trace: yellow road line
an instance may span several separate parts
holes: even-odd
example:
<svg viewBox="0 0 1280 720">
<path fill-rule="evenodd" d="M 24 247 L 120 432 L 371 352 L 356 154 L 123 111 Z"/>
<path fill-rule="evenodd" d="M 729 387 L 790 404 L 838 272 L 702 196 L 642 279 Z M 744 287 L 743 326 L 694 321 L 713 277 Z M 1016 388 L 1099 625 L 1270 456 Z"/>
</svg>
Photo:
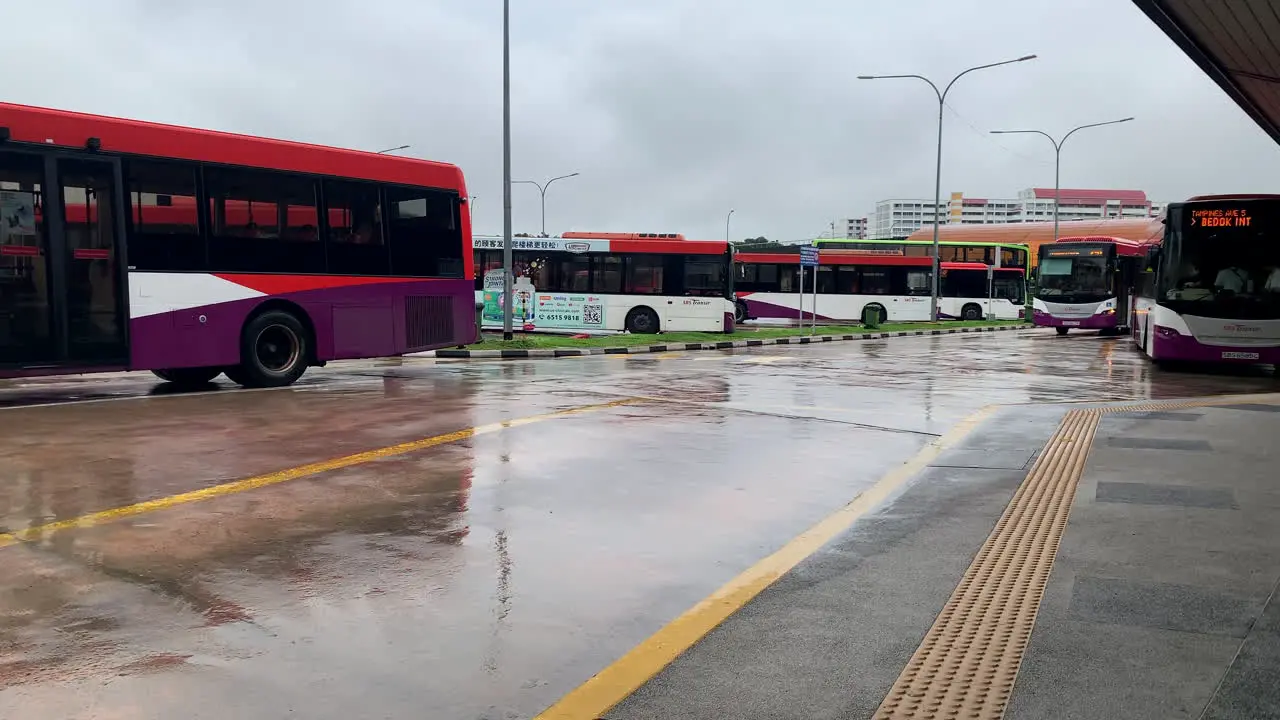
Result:
<svg viewBox="0 0 1280 720">
<path fill-rule="evenodd" d="M 457 442 L 478 436 L 567 416 L 611 408 L 638 402 L 637 398 L 626 398 L 613 401 L 555 411 L 484 425 L 323 461 L 303 465 L 257 476 L 115 508 L 104 510 L 7 533 L 0 533 L 0 548 L 15 544 L 37 540 L 49 534 L 69 529 L 88 527 L 173 507 L 261 488 L 322 473 Z"/>
<path fill-rule="evenodd" d="M 787 572 L 851 526 L 854 522 L 887 498 L 905 482 L 932 462 L 942 451 L 961 440 L 997 408 L 989 406 L 966 418 L 943 436 L 931 442 L 911 459 L 883 477 L 849 503 L 733 579 L 537 716 L 534 720 L 594 720 L 602 716 L 669 664 L 678 656 Z"/>
</svg>

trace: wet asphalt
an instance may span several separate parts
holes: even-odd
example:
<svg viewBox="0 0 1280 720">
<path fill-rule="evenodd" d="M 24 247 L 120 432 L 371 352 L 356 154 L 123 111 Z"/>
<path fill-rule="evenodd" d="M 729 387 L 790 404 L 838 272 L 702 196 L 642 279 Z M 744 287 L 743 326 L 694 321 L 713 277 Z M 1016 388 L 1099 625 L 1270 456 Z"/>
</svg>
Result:
<svg viewBox="0 0 1280 720">
<path fill-rule="evenodd" d="M 404 453 L 368 457 L 336 469 L 54 532 L 0 550 L 0 718 L 523 718 L 532 716 L 732 577 L 839 507 L 932 439 L 984 405 L 1182 397 L 1275 390 L 1280 383 L 1267 373 L 1166 373 L 1150 366 L 1123 340 L 1029 332 L 897 339 L 729 351 L 511 361 L 386 360 L 332 365 L 283 390 L 245 391 L 223 385 L 180 395 L 145 374 L 0 382 L 0 532 L 11 532 L 515 418 L 537 420 Z M 634 402 L 567 415 L 546 414 L 623 399 Z"/>
</svg>

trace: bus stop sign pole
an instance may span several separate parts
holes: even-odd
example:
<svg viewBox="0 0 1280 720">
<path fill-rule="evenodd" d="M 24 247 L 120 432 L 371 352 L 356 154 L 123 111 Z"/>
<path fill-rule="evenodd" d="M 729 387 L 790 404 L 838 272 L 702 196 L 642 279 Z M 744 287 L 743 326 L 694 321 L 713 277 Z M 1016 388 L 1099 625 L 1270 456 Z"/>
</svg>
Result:
<svg viewBox="0 0 1280 720">
<path fill-rule="evenodd" d="M 803 308 L 805 267 L 813 267 L 813 301 L 811 331 L 816 324 L 816 314 L 817 282 L 819 258 L 819 249 L 814 246 L 801 246 L 800 251 L 800 264 L 799 273 L 800 277 L 799 288 L 799 328 L 803 330 Z"/>
</svg>

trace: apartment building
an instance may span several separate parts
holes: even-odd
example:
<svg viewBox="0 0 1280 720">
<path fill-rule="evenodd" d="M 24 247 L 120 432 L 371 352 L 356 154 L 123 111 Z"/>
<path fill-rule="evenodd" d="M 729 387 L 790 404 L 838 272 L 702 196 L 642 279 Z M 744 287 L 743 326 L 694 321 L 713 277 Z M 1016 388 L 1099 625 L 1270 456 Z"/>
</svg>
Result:
<svg viewBox="0 0 1280 720">
<path fill-rule="evenodd" d="M 961 192 L 954 192 L 936 209 L 932 199 L 891 199 L 878 201 L 868 231 L 870 238 L 893 238 L 906 237 L 920 228 L 932 224 L 936 216 L 941 224 L 988 224 L 1044 221 L 1053 219 L 1054 188 L 1029 188 L 1019 192 L 1015 199 L 996 199 L 966 196 Z M 1059 221 L 1155 217 L 1164 209 L 1165 203 L 1152 201 L 1141 190 L 1081 189 L 1062 188 L 1059 192 Z"/>
</svg>

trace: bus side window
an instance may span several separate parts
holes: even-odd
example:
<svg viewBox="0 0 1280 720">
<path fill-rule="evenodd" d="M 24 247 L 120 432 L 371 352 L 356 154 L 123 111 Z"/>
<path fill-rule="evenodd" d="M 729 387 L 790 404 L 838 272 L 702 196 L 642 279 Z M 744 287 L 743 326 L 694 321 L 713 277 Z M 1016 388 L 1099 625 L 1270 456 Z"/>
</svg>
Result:
<svg viewBox="0 0 1280 720">
<path fill-rule="evenodd" d="M 892 281 L 889 270 L 879 269 L 874 270 L 860 269 L 859 283 L 862 288 L 862 294 L 875 295 L 887 295 L 892 294 Z"/>
<path fill-rule="evenodd" d="M 758 266 L 757 271 L 756 290 L 764 292 L 777 292 L 779 284 L 779 273 L 777 264 L 768 264 Z"/>
<path fill-rule="evenodd" d="M 906 269 L 905 275 L 906 295 L 927 295 L 931 293 L 931 290 L 928 271 L 922 270 Z"/>
<path fill-rule="evenodd" d="M 318 242 L 291 242 L 284 239 L 291 236 L 301 236 L 305 227 L 316 225 L 316 183 L 311 178 L 270 171 L 215 167 L 205 167 L 205 188 L 209 199 L 210 227 L 208 248 L 210 269 L 216 271 L 308 273 L 325 272 L 325 248 Z"/>
<path fill-rule="evenodd" d="M 390 250 L 391 273 L 398 276 L 419 277 L 460 277 L 462 272 L 461 252 L 462 246 L 458 214 L 459 206 L 456 195 L 440 191 L 412 188 L 386 187 L 384 193 L 387 200 L 388 216 L 387 233 Z"/>
<path fill-rule="evenodd" d="M 689 255 L 684 257 L 684 295 L 715 296 L 721 293 L 726 280 L 723 276 L 724 263 L 721 257 L 708 255 Z"/>
<path fill-rule="evenodd" d="M 859 290 L 858 268 L 850 266 L 845 266 L 836 268 L 835 292 L 838 294 L 858 294 Z"/>
<path fill-rule="evenodd" d="M 196 188 L 196 165 L 178 162 L 157 162 L 129 159 L 124 166 L 130 208 L 127 221 L 128 233 L 129 264 L 137 270 L 170 271 L 198 271 L 206 268 L 206 244 L 199 230 Z"/>
<path fill-rule="evenodd" d="M 623 257 L 615 255 L 604 255 L 592 257 L 592 270 L 591 293 L 621 293 L 623 289 L 623 269 L 624 261 Z"/>
<path fill-rule="evenodd" d="M 659 295 L 663 293 L 664 281 L 664 256 L 651 254 L 633 254 L 626 256 L 625 292 L 629 294 L 640 294 Z"/>
<path fill-rule="evenodd" d="M 381 217 L 378 187 L 370 183 L 354 182 L 324 181 L 324 192 L 328 220 L 327 256 L 329 272 L 359 275 L 387 275 L 391 272 Z"/>
</svg>

